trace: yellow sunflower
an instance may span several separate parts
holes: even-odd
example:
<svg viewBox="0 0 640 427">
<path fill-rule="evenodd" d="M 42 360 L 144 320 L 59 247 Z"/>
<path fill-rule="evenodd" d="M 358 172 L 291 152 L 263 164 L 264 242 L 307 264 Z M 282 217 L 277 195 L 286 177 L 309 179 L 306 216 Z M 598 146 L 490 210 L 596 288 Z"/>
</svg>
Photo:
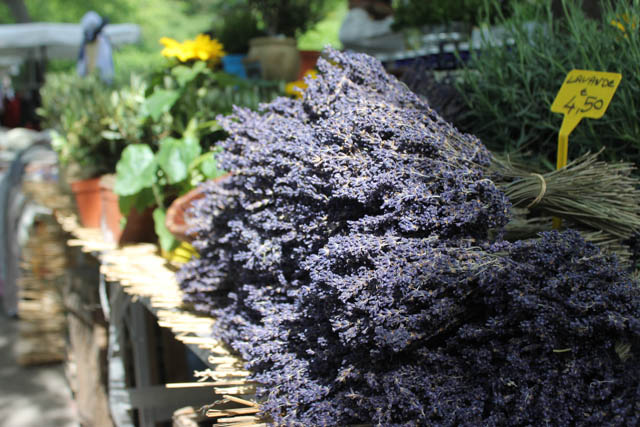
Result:
<svg viewBox="0 0 640 427">
<path fill-rule="evenodd" d="M 186 62 L 192 60 L 199 60 L 207 62 L 215 66 L 225 54 L 223 47 L 216 39 L 211 39 L 209 35 L 199 34 L 194 40 L 186 40 L 181 43 L 173 39 L 167 37 L 163 37 L 159 40 L 165 47 L 161 52 L 163 56 L 170 58 L 175 57 L 181 62 Z"/>
<path fill-rule="evenodd" d="M 225 54 L 222 44 L 215 39 L 211 39 L 210 36 L 204 34 L 200 34 L 193 40 L 194 48 L 194 56 L 201 60 L 210 62 L 214 64 L 218 63 Z"/>
<path fill-rule="evenodd" d="M 165 46 L 161 53 L 164 56 L 169 58 L 173 57 L 177 57 L 182 51 L 182 44 L 173 39 L 168 37 L 163 37 L 158 41 Z"/>
</svg>

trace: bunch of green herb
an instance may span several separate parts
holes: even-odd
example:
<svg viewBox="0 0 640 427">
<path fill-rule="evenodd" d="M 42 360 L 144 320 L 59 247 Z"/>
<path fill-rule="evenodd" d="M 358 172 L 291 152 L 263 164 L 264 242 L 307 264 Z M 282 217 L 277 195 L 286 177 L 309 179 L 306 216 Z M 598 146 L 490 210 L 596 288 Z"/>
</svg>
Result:
<svg viewBox="0 0 640 427">
<path fill-rule="evenodd" d="M 617 237 L 627 238 L 640 228 L 640 180 L 631 173 L 636 169 L 632 163 L 624 162 L 609 163 L 597 160 L 600 153 L 584 155 L 571 162 L 564 168 L 543 174 L 533 173 L 514 167 L 508 162 L 502 162 L 495 157 L 491 167 L 499 170 L 503 180 L 499 185 L 515 207 L 523 207 L 539 210 L 547 214 L 569 219 L 596 230 L 603 230 Z"/>
<path fill-rule="evenodd" d="M 579 230 L 585 239 L 610 252 L 615 252 L 622 260 L 629 260 L 632 249 L 630 245 L 640 229 L 640 180 L 633 172 L 637 169 L 632 162 L 616 162 L 610 163 L 599 160 L 601 152 L 593 154 L 588 153 L 579 157 L 560 170 L 543 173 L 518 159 L 514 161 L 508 156 L 494 154 L 490 168 L 494 173 L 492 178 L 513 204 L 512 217 L 505 228 L 505 235 L 508 240 L 513 240 L 536 237 L 539 232 L 552 230 L 552 216 L 562 218 L 562 225 Z"/>
<path fill-rule="evenodd" d="M 267 34 L 271 36 L 282 35 L 289 37 L 295 37 L 300 35 L 317 23 L 326 15 L 329 4 L 334 3 L 327 0 L 247 0 L 248 7 L 255 11 Z"/>
<path fill-rule="evenodd" d="M 92 75 L 80 78 L 73 73 L 53 73 L 47 75 L 46 82 L 40 90 L 42 105 L 38 110 L 43 126 L 54 130 L 53 147 L 58 152 L 61 163 L 66 166 L 73 165 L 75 178 L 80 179 L 93 177 L 108 173 L 112 173 L 123 149 L 130 143 L 139 142 L 146 130 L 138 118 L 138 112 L 144 99 L 145 84 L 139 79 L 133 77 L 129 85 L 117 90 L 104 85 L 99 79 Z"/>
<path fill-rule="evenodd" d="M 555 158 L 558 131 L 563 117 L 550 112 L 550 106 L 567 73 L 574 68 L 622 73 L 623 79 L 605 115 L 601 120 L 584 119 L 571 135 L 569 147 L 571 158 L 588 151 L 594 152 L 605 146 L 607 159 L 624 159 L 640 164 L 640 126 L 637 118 L 636 99 L 640 89 L 640 79 L 636 69 L 640 59 L 640 35 L 638 31 L 638 18 L 640 14 L 640 2 L 616 2 L 613 7 L 607 2 L 603 3 L 602 20 L 596 21 L 585 17 L 579 5 L 574 0 L 564 0 L 563 15 L 554 19 L 549 2 L 540 2 L 533 7 L 529 4 L 526 9 L 515 3 L 513 17 L 498 19 L 506 31 L 506 38 L 514 41 L 507 46 L 485 43 L 481 50 L 475 53 L 471 66 L 464 73 L 457 85 L 469 111 L 456 122 L 460 127 L 479 136 L 493 151 L 530 149 L 551 159 Z"/>
<path fill-rule="evenodd" d="M 216 21 L 211 31 L 219 41 L 224 45 L 225 49 L 228 53 L 236 54 L 247 53 L 249 49 L 249 40 L 253 38 L 264 36 L 265 32 L 259 29 L 259 23 L 254 13 L 248 7 L 238 7 L 238 5 L 231 3 L 231 5 L 222 5 L 220 13 L 224 18 Z"/>
</svg>

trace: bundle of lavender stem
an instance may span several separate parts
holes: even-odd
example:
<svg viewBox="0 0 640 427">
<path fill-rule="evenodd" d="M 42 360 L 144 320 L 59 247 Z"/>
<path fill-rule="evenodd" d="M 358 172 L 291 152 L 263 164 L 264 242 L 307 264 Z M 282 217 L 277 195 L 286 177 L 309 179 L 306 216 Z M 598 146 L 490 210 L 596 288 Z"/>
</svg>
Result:
<svg viewBox="0 0 640 427">
<path fill-rule="evenodd" d="M 494 180 L 509 198 L 514 208 L 514 219 L 507 227 L 507 233 L 522 234 L 543 231 L 551 227 L 551 216 L 563 219 L 565 225 L 581 229 L 587 239 L 603 246 L 620 249 L 624 246 L 620 243 L 631 238 L 640 230 L 640 178 L 632 173 L 636 168 L 633 163 L 625 162 L 608 163 L 597 159 L 603 151 L 588 153 L 579 157 L 560 169 L 545 173 L 532 172 L 521 160 L 512 160 L 509 156 L 493 155 L 491 170 Z"/>
</svg>

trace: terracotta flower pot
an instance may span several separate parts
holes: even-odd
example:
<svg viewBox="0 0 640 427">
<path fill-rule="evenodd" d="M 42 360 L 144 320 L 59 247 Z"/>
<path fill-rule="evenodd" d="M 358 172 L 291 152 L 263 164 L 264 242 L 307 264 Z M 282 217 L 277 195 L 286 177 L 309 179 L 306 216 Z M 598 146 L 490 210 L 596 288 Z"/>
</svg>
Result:
<svg viewBox="0 0 640 427">
<path fill-rule="evenodd" d="M 113 186 L 115 179 L 113 175 L 108 175 L 103 177 L 100 183 L 100 191 L 102 207 L 100 226 L 105 241 L 109 243 L 115 243 L 117 244 L 139 242 L 153 242 L 157 241 L 157 236 L 154 229 L 153 214 L 153 206 L 141 213 L 133 207 L 126 219 L 126 223 L 123 228 L 123 216 L 120 211 L 118 195 L 113 192 Z"/>
<path fill-rule="evenodd" d="M 321 51 L 302 50 L 298 52 L 300 53 L 301 61 L 300 71 L 297 79 L 301 81 L 306 72 L 315 68 L 317 61 L 321 54 Z"/>
<path fill-rule="evenodd" d="M 100 189 L 99 185 L 100 177 L 90 179 L 75 181 L 70 183 L 71 189 L 74 194 L 81 224 L 85 227 L 94 228 L 100 228 L 101 206 Z"/>
</svg>

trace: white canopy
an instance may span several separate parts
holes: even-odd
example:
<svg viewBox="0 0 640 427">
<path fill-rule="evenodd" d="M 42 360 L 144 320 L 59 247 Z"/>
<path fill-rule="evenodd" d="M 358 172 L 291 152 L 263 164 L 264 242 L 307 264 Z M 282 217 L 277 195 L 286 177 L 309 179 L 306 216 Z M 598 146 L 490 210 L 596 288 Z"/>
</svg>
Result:
<svg viewBox="0 0 640 427">
<path fill-rule="evenodd" d="M 83 32 L 80 24 L 62 23 L 26 23 L 19 24 L 0 25 L 0 64 L 2 58 L 16 60 L 29 57 L 64 58 L 72 59 L 76 58 L 83 38 Z M 140 37 L 140 29 L 138 25 L 132 24 L 110 24 L 103 28 L 114 46 L 139 42 Z"/>
</svg>

